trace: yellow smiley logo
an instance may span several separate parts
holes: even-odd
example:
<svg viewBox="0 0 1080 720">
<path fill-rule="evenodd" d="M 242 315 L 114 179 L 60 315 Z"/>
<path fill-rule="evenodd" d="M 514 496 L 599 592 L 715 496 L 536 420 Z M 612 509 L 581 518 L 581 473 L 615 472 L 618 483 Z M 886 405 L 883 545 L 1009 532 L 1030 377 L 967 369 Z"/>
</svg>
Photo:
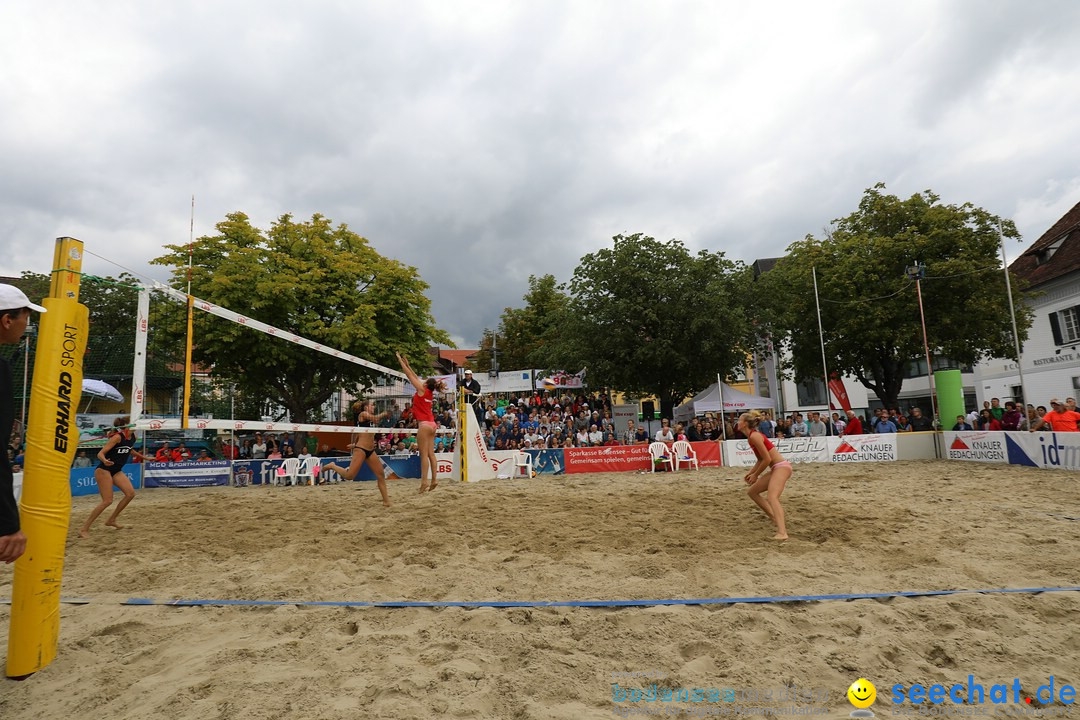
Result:
<svg viewBox="0 0 1080 720">
<path fill-rule="evenodd" d="M 857 708 L 862 709 L 867 708 L 873 704 L 876 698 L 876 689 L 874 685 L 864 678 L 859 678 L 848 688 L 847 695 L 851 704 Z"/>
</svg>

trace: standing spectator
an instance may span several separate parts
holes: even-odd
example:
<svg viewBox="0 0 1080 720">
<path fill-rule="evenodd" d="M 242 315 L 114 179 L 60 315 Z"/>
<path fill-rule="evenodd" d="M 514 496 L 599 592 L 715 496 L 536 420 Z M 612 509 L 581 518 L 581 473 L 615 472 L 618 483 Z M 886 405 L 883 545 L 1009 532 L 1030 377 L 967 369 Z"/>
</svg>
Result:
<svg viewBox="0 0 1080 720">
<path fill-rule="evenodd" d="M 73 464 L 73 468 L 87 468 L 92 466 L 91 460 L 87 456 L 85 450 L 79 450 Z"/>
<path fill-rule="evenodd" d="M 285 456 L 285 447 L 291 447 L 293 450 L 293 456 L 295 456 L 295 441 L 290 436 L 288 432 L 284 432 L 280 441 L 282 454 Z"/>
<path fill-rule="evenodd" d="M 214 460 L 206 449 L 201 449 L 196 460 L 198 462 L 209 462 Z"/>
<path fill-rule="evenodd" d="M 857 436 L 863 433 L 862 423 L 858 416 L 851 410 L 846 411 L 847 421 L 842 432 L 843 435 Z"/>
<path fill-rule="evenodd" d="M 1005 405 L 1005 410 L 1000 420 L 1002 429 L 1008 432 L 1012 432 L 1019 431 L 1023 419 L 1023 415 L 1017 408 L 1016 403 L 1012 401 L 1008 401 Z"/>
<path fill-rule="evenodd" d="M 1000 406 L 1000 399 L 995 397 L 991 399 L 990 411 L 994 418 L 1000 422 L 1002 419 L 1005 409 Z"/>
<path fill-rule="evenodd" d="M 1080 418 L 1080 413 L 1068 410 L 1067 406 L 1054 397 L 1051 401 L 1052 411 L 1046 414 L 1034 423 L 1030 432 L 1038 431 L 1043 425 L 1050 425 L 1053 432 L 1078 432 L 1077 422 Z"/>
<path fill-rule="evenodd" d="M 958 415 L 956 419 L 957 421 L 954 425 L 952 429 L 954 431 L 970 431 L 973 429 L 971 425 L 966 422 L 966 417 L 963 415 Z"/>
<path fill-rule="evenodd" d="M 983 431 L 1001 431 L 1002 427 L 999 421 L 995 419 L 990 408 L 984 408 L 980 414 L 980 422 L 979 429 Z M 1075 421 L 1074 423 L 1074 431 L 1075 429 Z"/>
<path fill-rule="evenodd" d="M 846 421 L 840 417 L 838 413 L 834 412 L 832 415 L 832 428 L 833 432 L 836 436 L 840 436 L 845 433 Z"/>
<path fill-rule="evenodd" d="M 801 413 L 795 413 L 792 419 L 792 421 L 788 435 L 790 437 L 805 437 L 809 435 L 809 428 L 807 424 L 803 419 Z"/>
<path fill-rule="evenodd" d="M 828 431 L 826 423 L 822 422 L 818 412 L 810 412 L 810 421 L 808 425 L 808 432 L 809 436 L 814 437 L 825 436 Z"/>
<path fill-rule="evenodd" d="M 267 444 L 260 432 L 256 433 L 254 441 L 251 446 L 251 459 L 265 459 L 267 456 Z"/>
<path fill-rule="evenodd" d="M 920 408 L 916 407 L 911 409 L 911 416 L 905 431 L 910 432 L 925 432 L 934 430 L 933 424 L 931 420 L 923 416 Z"/>
<path fill-rule="evenodd" d="M 890 418 L 888 413 L 883 409 L 878 411 L 878 417 L 873 426 L 874 432 L 878 434 L 891 433 L 897 433 L 898 429 L 895 423 Z"/>
<path fill-rule="evenodd" d="M 15 500 L 13 471 L 6 452 L 0 454 L 0 561 L 11 563 L 24 553 L 27 540 L 21 529 L 18 505 Z M 28 324 L 31 311 L 45 312 L 45 308 L 31 303 L 22 291 L 12 285 L 2 284 L 0 288 L 0 344 L 13 345 L 20 342 Z M 0 443 L 0 447 L 6 448 L 10 445 L 15 418 L 14 390 L 11 369 L 6 359 L 0 358 Z"/>
<path fill-rule="evenodd" d="M 632 420 L 627 420 L 627 429 L 622 436 L 622 445 L 633 445 L 636 441 L 636 433 L 635 422 Z"/>
</svg>

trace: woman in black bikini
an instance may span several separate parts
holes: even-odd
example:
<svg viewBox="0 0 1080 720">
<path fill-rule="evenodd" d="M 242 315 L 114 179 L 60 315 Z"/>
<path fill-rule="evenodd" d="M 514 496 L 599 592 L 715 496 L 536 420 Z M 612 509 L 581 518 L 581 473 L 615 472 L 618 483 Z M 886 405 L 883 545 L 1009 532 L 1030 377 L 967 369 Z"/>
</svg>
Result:
<svg viewBox="0 0 1080 720">
<path fill-rule="evenodd" d="M 129 417 L 121 417 L 114 420 L 114 427 L 120 428 L 111 437 L 97 455 L 100 462 L 94 473 L 102 500 L 94 509 L 79 532 L 81 537 L 88 538 L 91 526 L 97 518 L 113 501 L 113 485 L 120 488 L 124 496 L 113 513 L 106 522 L 106 525 L 119 529 L 123 527 L 116 523 L 117 517 L 136 496 L 131 482 L 123 470 L 129 456 L 134 455 L 144 460 L 154 460 L 134 449 L 135 435 L 128 426 Z"/>
<path fill-rule="evenodd" d="M 335 472 L 347 480 L 353 480 L 365 462 L 375 475 L 384 506 L 389 507 L 390 503 L 383 465 L 375 449 L 375 433 L 362 431 L 353 436 L 353 441 L 347 446 L 352 452 L 349 468 L 343 468 L 333 462 L 322 467 Z M 362 428 L 374 428 L 376 423 L 389 416 L 389 412 L 375 414 L 374 401 L 357 401 L 352 408 L 356 413 L 356 426 Z"/>
</svg>

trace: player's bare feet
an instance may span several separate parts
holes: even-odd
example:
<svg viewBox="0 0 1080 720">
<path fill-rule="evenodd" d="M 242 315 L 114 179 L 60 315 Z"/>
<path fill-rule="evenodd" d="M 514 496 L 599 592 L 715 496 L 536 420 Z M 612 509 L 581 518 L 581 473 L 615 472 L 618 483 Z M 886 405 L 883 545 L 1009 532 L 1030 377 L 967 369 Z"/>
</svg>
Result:
<svg viewBox="0 0 1080 720">
<path fill-rule="evenodd" d="M 772 540 L 783 541 L 788 539 L 788 535 L 784 534 L 782 535 L 778 533 L 771 538 Z"/>
<path fill-rule="evenodd" d="M 419 489 L 419 494 L 423 494 L 425 492 L 429 489 L 428 485 L 425 481 L 425 483 L 422 483 Z"/>
<path fill-rule="evenodd" d="M 429 488 L 429 491 L 432 491 L 437 488 L 438 484 L 438 480 L 433 480 Z"/>
<path fill-rule="evenodd" d="M 127 526 L 122 526 L 118 524 L 114 521 L 107 521 L 104 525 L 112 527 L 116 529 L 125 529 L 126 527 Z"/>
<path fill-rule="evenodd" d="M 89 531 L 86 529 L 81 529 L 79 533 L 80 537 L 85 539 L 90 537 Z"/>
</svg>

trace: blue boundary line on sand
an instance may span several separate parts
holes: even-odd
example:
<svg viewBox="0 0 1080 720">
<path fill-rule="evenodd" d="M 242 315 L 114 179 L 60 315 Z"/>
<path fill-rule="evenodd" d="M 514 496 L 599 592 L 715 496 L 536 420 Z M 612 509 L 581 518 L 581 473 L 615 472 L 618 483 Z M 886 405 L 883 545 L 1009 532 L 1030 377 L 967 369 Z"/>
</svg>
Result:
<svg viewBox="0 0 1080 720">
<path fill-rule="evenodd" d="M 290 600 L 212 600 L 190 599 L 161 600 L 148 598 L 131 598 L 116 604 L 131 606 L 230 607 L 304 606 L 321 607 L 407 608 L 548 608 L 570 607 L 603 608 L 707 605 L 729 605 L 742 603 L 759 604 L 779 604 L 788 603 L 870 599 L 912 598 L 969 594 L 1036 594 L 1052 592 L 1080 592 L 1080 586 L 1046 587 L 942 590 L 808 595 L 675 599 L 551 601 L 314 601 Z M 98 602 L 91 599 L 61 599 L 61 603 L 85 605 Z M 11 600 L 0 600 L 1 604 Z"/>
</svg>

